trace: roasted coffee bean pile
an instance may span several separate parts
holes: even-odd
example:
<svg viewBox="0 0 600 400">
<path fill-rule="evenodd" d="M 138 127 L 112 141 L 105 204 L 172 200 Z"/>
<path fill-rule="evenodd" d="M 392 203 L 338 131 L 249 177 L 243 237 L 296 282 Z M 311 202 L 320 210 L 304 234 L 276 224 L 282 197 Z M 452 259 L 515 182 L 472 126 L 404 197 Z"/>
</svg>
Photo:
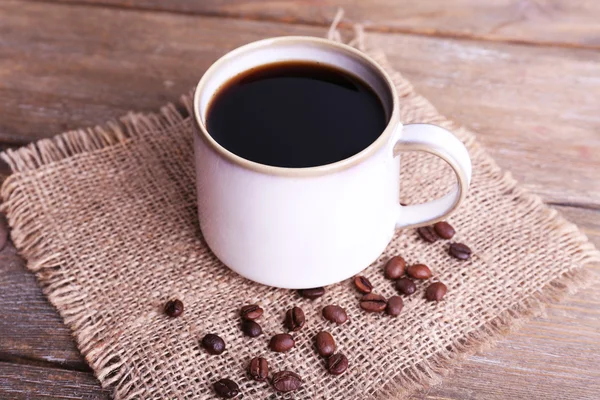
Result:
<svg viewBox="0 0 600 400">
<path fill-rule="evenodd" d="M 368 278 L 361 275 L 354 277 L 353 282 L 356 289 L 362 296 L 359 300 L 359 305 L 362 310 L 369 313 L 385 313 L 393 318 L 401 314 L 404 304 L 402 296 L 411 296 L 417 292 L 417 286 L 413 280 L 430 280 L 434 274 L 426 264 L 418 263 L 408 265 L 405 259 L 398 255 L 389 259 L 383 269 L 384 277 L 393 281 L 399 294 L 387 299 L 374 291 L 374 287 Z M 316 353 L 324 359 L 325 370 L 332 375 L 341 375 L 349 368 L 349 360 L 342 352 L 336 352 L 337 347 L 331 332 L 319 331 L 314 338 Z M 290 333 L 279 333 L 272 336 L 267 347 L 272 351 L 281 353 L 291 351 L 297 343 L 291 333 L 304 329 L 307 321 L 304 312 L 300 307 L 294 306 L 285 313 L 283 325 Z M 254 339 L 263 333 L 261 326 L 255 321 L 262 317 L 264 311 L 258 304 L 248 304 L 240 308 L 241 330 L 244 335 Z M 272 373 L 270 380 L 271 385 L 275 391 L 285 393 L 299 390 L 304 380 L 296 373 L 287 369 Z M 455 230 L 448 222 L 439 222 L 434 225 L 417 229 L 419 236 L 427 242 L 432 243 L 440 239 L 450 240 L 455 234 Z M 267 359 L 262 357 L 252 358 L 247 367 L 247 374 L 250 379 L 257 382 L 269 382 L 270 369 Z M 213 383 L 213 389 L 217 396 L 230 399 L 242 394 L 239 385 L 229 378 L 223 378 Z M 200 341 L 201 346 L 208 354 L 218 356 L 226 350 L 226 342 L 215 333 L 207 333 Z M 323 319 L 342 326 L 349 320 L 346 310 L 338 305 L 330 304 L 323 307 L 321 311 Z M 431 282 L 426 288 L 424 294 L 425 300 L 438 302 L 442 301 L 447 292 L 447 286 L 441 282 Z M 461 243 L 451 243 L 448 250 L 450 255 L 459 260 L 468 260 L 473 252 L 469 247 Z M 183 302 L 177 299 L 171 299 L 164 305 L 164 313 L 171 318 L 179 317 L 183 314 L 184 306 Z M 315 300 L 325 294 L 325 287 L 298 290 L 298 294 L 304 299 Z"/>
<path fill-rule="evenodd" d="M 418 290 L 414 280 L 428 280 L 432 278 L 433 274 L 429 266 L 419 263 L 408 265 L 404 258 L 398 255 L 389 259 L 385 265 L 383 270 L 385 278 L 394 281 L 396 289 L 400 295 L 409 296 L 414 294 Z M 355 287 L 363 295 L 359 301 L 359 305 L 365 312 L 378 313 L 385 311 L 390 316 L 395 317 L 400 314 L 404 304 L 401 296 L 392 296 L 389 300 L 374 292 L 374 287 L 366 276 L 356 276 L 353 281 Z M 455 236 L 456 230 L 447 222 L 443 221 L 430 226 L 418 228 L 417 233 L 426 242 L 433 243 L 441 239 L 448 240 Z M 425 290 L 425 298 L 429 301 L 441 301 L 447 293 L 447 286 L 441 282 L 432 282 Z M 468 260 L 472 252 L 469 247 L 461 243 L 451 243 L 448 250 L 450 255 L 459 260 Z M 332 314 L 331 309 L 327 314 Z"/>
</svg>

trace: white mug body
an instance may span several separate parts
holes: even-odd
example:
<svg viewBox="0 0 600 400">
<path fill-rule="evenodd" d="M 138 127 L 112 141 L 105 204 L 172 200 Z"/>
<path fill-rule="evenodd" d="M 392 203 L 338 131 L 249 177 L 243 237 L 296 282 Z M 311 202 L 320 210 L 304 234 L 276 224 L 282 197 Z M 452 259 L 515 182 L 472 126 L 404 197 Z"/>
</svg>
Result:
<svg viewBox="0 0 600 400">
<path fill-rule="evenodd" d="M 282 37 L 255 42 L 232 51 L 211 66 L 199 83 L 194 96 L 194 141 L 199 220 L 204 239 L 213 252 L 224 264 L 244 277 L 263 284 L 290 289 L 319 287 L 341 281 L 358 273 L 378 258 L 393 237 L 396 227 L 414 226 L 438 220 L 454 209 L 464 197 L 470 178 L 470 162 L 465 148 L 447 131 L 431 126 L 417 127 L 408 140 L 403 140 L 396 90 L 389 76 L 370 58 L 349 46 L 322 39 L 303 37 Z M 206 129 L 206 118 L 211 100 L 221 87 L 234 77 L 253 68 L 284 61 L 308 61 L 326 64 L 343 70 L 358 77 L 370 86 L 381 99 L 388 119 L 387 127 L 372 144 L 354 156 L 332 164 L 306 168 L 287 168 L 264 165 L 241 158 L 219 145 Z M 425 150 L 442 157 L 457 171 L 458 189 L 440 200 L 416 206 L 402 207 L 398 204 L 400 160 L 398 150 Z M 423 131 L 429 139 L 421 139 Z"/>
</svg>

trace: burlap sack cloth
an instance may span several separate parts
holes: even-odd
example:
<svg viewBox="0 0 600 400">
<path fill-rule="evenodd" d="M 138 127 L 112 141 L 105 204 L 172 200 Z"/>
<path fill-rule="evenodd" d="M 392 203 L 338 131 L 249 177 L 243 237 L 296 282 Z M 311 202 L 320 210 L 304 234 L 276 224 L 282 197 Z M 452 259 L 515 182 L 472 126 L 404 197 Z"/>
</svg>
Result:
<svg viewBox="0 0 600 400">
<path fill-rule="evenodd" d="M 464 356 L 494 341 L 497 337 L 589 279 L 583 266 L 599 256 L 579 230 L 522 188 L 487 155 L 470 132 L 439 115 L 427 100 L 415 93 L 410 83 L 391 68 L 380 51 L 370 54 L 391 73 L 400 93 L 403 122 L 429 122 L 451 129 L 468 147 L 473 163 L 473 182 L 467 201 L 450 220 L 458 232 L 454 240 L 468 244 L 475 251 L 470 261 L 458 261 L 447 255 L 448 241 L 424 243 L 413 230 L 399 232 L 379 260 L 364 271 L 380 295 L 396 295 L 392 282 L 383 279 L 382 263 L 392 255 L 400 254 L 410 263 L 423 262 L 432 267 L 434 278 L 447 284 L 449 293 L 441 303 L 426 302 L 423 297 L 425 284 L 418 284 L 418 293 L 405 299 L 405 306 L 399 318 L 363 313 L 357 304 L 359 296 L 349 280 L 327 288 L 327 295 L 313 302 L 299 297 L 294 291 L 271 288 L 247 281 L 220 264 L 203 242 L 197 220 L 190 118 L 169 105 L 155 115 L 132 114 L 104 126 L 66 133 L 2 155 L 14 172 L 1 188 L 14 242 L 75 337 L 81 351 L 104 387 L 114 388 L 115 399 L 214 399 L 212 383 L 225 376 L 236 380 L 246 399 L 285 398 L 308 399 L 379 399 L 402 398 L 414 390 L 435 382 Z M 401 201 L 411 203 L 434 198 L 449 188 L 454 178 L 442 163 L 421 154 L 403 154 Z M 267 357 L 272 372 L 289 368 L 304 377 L 304 386 L 294 394 L 277 395 L 268 383 L 251 382 L 244 373 L 248 362 L 254 355 Z M 308 324 L 296 335 L 296 347 L 285 355 L 268 351 L 267 344 L 271 335 L 285 331 L 282 324 L 285 311 L 294 304 L 304 308 Z M 329 330 L 350 362 L 350 369 L 340 376 L 329 376 L 313 347 L 313 337 L 319 330 Z M 238 312 L 241 304 L 258 303 L 266 310 L 260 322 L 265 334 L 254 340 L 241 335 Z M 209 331 L 224 337 L 228 348 L 221 356 L 211 356 L 199 348 L 199 339 Z M 342 305 L 349 312 L 350 322 L 339 327 L 322 319 L 321 308 L 330 303 Z M 173 320 L 161 312 L 165 302 L 175 296 L 185 303 L 185 315 Z"/>
</svg>

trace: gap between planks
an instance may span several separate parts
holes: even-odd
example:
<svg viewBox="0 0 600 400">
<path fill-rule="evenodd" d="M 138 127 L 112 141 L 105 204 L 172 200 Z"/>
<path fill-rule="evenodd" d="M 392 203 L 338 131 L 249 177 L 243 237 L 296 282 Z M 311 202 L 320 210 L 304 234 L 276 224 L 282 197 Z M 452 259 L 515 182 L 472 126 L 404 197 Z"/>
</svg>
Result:
<svg viewBox="0 0 600 400">
<path fill-rule="evenodd" d="M 261 22 L 270 22 L 313 27 L 328 28 L 331 23 L 323 23 L 302 18 L 277 18 L 268 16 L 252 15 L 214 11 L 182 10 L 150 7 L 143 5 L 136 5 L 130 2 L 123 4 L 108 3 L 100 0 L 91 4 L 89 1 L 71 0 L 20 0 L 36 3 L 42 3 L 84 6 L 94 8 L 110 9 L 131 12 L 144 12 L 191 16 L 198 16 L 211 18 L 234 19 Z M 464 34 L 457 32 L 443 32 L 438 30 L 394 27 L 390 26 L 375 26 L 371 25 L 363 28 L 367 32 L 401 34 L 461 41 L 486 41 L 490 42 L 541 47 L 576 49 L 590 49 L 595 50 L 600 49 L 600 45 L 552 41 L 538 42 L 534 40 L 494 37 L 477 34 Z M 341 21 L 338 25 L 339 29 L 352 30 L 354 23 Z M 331 17 L 332 21 L 334 17 L 332 13 Z"/>
</svg>

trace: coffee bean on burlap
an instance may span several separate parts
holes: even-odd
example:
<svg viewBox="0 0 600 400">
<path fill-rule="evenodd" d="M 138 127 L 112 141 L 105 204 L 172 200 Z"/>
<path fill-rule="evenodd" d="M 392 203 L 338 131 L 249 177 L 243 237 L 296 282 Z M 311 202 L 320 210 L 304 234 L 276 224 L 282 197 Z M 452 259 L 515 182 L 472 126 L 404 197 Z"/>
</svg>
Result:
<svg viewBox="0 0 600 400">
<path fill-rule="evenodd" d="M 425 226 L 425 227 L 421 227 L 417 229 L 417 231 L 420 237 L 427 242 L 432 243 L 438 240 L 438 237 L 435 232 L 432 226 Z"/>
<path fill-rule="evenodd" d="M 386 300 L 382 295 L 371 293 L 364 296 L 360 299 L 360 307 L 364 310 L 368 312 L 380 312 L 385 310 L 387 304 Z"/>
<path fill-rule="evenodd" d="M 357 290 L 362 293 L 365 294 L 371 293 L 373 287 L 369 280 L 366 277 L 362 276 L 356 276 L 354 279 L 354 284 Z"/>
<path fill-rule="evenodd" d="M 292 307 L 294 308 L 287 310 L 284 323 L 285 327 L 291 331 L 298 331 L 304 326 L 305 322 L 305 317 L 304 313 L 302 309 L 298 307 Z"/>
<path fill-rule="evenodd" d="M 348 360 L 346 356 L 341 353 L 337 353 L 328 358 L 327 363 L 327 369 L 330 374 L 335 375 L 339 375 L 346 371 L 348 367 Z"/>
<path fill-rule="evenodd" d="M 432 276 L 431 270 L 424 264 L 416 264 L 408 267 L 406 273 L 411 277 L 415 279 L 423 280 L 428 279 Z"/>
<path fill-rule="evenodd" d="M 404 275 L 405 271 L 406 263 L 403 257 L 399 256 L 395 256 L 390 258 L 386 264 L 384 268 L 384 275 L 387 279 L 396 280 L 400 278 Z"/>
<path fill-rule="evenodd" d="M 291 371 L 279 371 L 273 375 L 271 382 L 276 391 L 285 393 L 297 390 L 300 388 L 303 382 L 302 378 L 297 374 Z"/>
<path fill-rule="evenodd" d="M 335 342 L 332 336 L 329 332 L 325 331 L 321 331 L 316 335 L 315 339 L 317 351 L 321 357 L 326 357 L 330 356 L 335 352 L 336 348 Z"/>
<path fill-rule="evenodd" d="M 295 344 L 294 338 L 290 335 L 286 333 L 277 334 L 272 337 L 269 344 L 270 349 L 276 352 L 286 352 L 293 348 Z"/>
<path fill-rule="evenodd" d="M 451 243 L 449 250 L 449 254 L 455 258 L 461 260 L 468 260 L 470 257 L 472 252 L 470 248 L 467 246 L 461 243 L 453 243 L 452 245 Z"/>
<path fill-rule="evenodd" d="M 302 297 L 313 300 L 320 297 L 324 295 L 325 291 L 326 290 L 322 287 L 316 287 L 318 288 L 300 289 L 298 291 L 299 295 Z"/>
<path fill-rule="evenodd" d="M 4 215 L 0 215 L 0 251 L 3 250 L 6 245 L 8 241 L 8 234 L 9 230 L 7 221 L 5 216 Z"/>
<path fill-rule="evenodd" d="M 164 309 L 164 311 L 167 316 L 175 318 L 175 317 L 179 317 L 183 313 L 184 309 L 184 305 L 181 301 L 177 299 L 172 299 L 174 300 L 170 300 L 165 304 Z"/>
<path fill-rule="evenodd" d="M 441 238 L 446 239 L 450 239 L 454 236 L 455 232 L 454 228 L 448 223 L 444 221 L 441 221 L 434 224 L 434 230 L 437 235 Z"/>
<path fill-rule="evenodd" d="M 219 397 L 224 398 L 230 399 L 236 397 L 240 392 L 239 386 L 235 382 L 230 379 L 224 378 L 226 379 L 221 379 L 213 384 L 214 390 Z"/>
<path fill-rule="evenodd" d="M 248 366 L 248 373 L 249 377 L 255 381 L 263 382 L 267 380 L 268 376 L 268 363 L 266 359 L 261 357 L 254 357 L 250 362 Z"/>
<path fill-rule="evenodd" d="M 240 311 L 240 315 L 243 319 L 250 320 L 255 320 L 261 317 L 263 313 L 263 309 L 258 306 L 259 305 L 246 305 L 242 307 Z"/>
<path fill-rule="evenodd" d="M 426 290 L 426 296 L 427 300 L 432 301 L 441 301 L 447 292 L 447 288 L 446 285 L 441 282 L 436 282 L 429 285 L 429 286 Z"/>
<path fill-rule="evenodd" d="M 387 300 L 386 313 L 391 316 L 398 316 L 403 308 L 404 304 L 403 303 L 403 299 L 399 296 L 393 296 Z"/>
<path fill-rule="evenodd" d="M 253 338 L 261 335 L 263 331 L 262 332 L 262 328 L 257 322 L 250 320 L 243 320 L 242 323 L 241 328 L 243 333 L 247 336 Z"/>
<path fill-rule="evenodd" d="M 413 294 L 416 290 L 416 286 L 415 284 L 411 279 L 407 278 L 402 278 L 396 281 L 396 289 L 402 294 L 409 295 Z"/>
<path fill-rule="evenodd" d="M 328 305 L 322 309 L 322 314 L 325 319 L 329 321 L 334 322 L 339 325 L 344 324 L 348 319 L 347 313 L 342 307 L 335 305 Z"/>
<path fill-rule="evenodd" d="M 209 354 L 216 355 L 222 354 L 226 347 L 224 340 L 215 334 L 208 334 L 204 336 L 201 342 L 202 346 Z"/>
</svg>

